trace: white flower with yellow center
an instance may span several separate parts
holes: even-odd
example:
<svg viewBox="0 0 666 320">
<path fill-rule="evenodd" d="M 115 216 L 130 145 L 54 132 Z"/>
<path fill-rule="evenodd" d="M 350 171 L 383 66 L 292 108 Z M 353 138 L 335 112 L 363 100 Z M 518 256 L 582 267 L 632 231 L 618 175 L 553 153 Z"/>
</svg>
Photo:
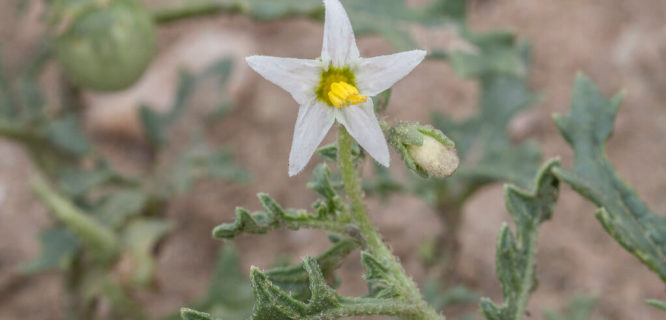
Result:
<svg viewBox="0 0 666 320">
<path fill-rule="evenodd" d="M 246 58 L 250 67 L 265 78 L 290 93 L 300 106 L 295 128 L 289 162 L 289 175 L 294 176 L 304 168 L 335 121 L 343 125 L 354 139 L 379 163 L 388 167 L 390 160 L 387 144 L 374 112 L 372 97 L 389 88 L 409 73 L 424 59 L 426 52 L 422 50 L 416 50 L 390 55 L 371 58 L 361 58 L 350 21 L 342 5 L 339 0 L 324 0 L 325 10 L 325 21 L 322 54 L 320 58 L 314 60 L 260 56 L 253 56 Z"/>
</svg>

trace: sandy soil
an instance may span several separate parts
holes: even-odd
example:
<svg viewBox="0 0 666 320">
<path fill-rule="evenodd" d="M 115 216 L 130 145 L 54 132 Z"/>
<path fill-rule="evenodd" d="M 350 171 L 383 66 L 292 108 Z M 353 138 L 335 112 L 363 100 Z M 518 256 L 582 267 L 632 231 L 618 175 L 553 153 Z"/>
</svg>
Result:
<svg viewBox="0 0 666 320">
<path fill-rule="evenodd" d="M 530 2 L 515 0 L 476 1 L 471 9 L 471 25 L 478 30 L 508 27 L 533 45 L 532 87 L 543 94 L 542 103 L 519 119 L 518 127 L 540 141 L 547 157 L 560 156 L 567 167 L 573 156 L 549 118 L 553 112 L 567 113 L 574 74 L 582 70 L 608 95 L 624 89 L 627 95 L 616 124 L 615 136 L 607 151 L 622 176 L 634 186 L 655 212 L 666 213 L 666 145 L 666 72 L 666 31 L 664 24 L 666 5 L 662 0 L 627 1 L 569 0 L 545 2 Z M 216 145 L 232 145 L 238 159 L 256 178 L 249 185 L 234 185 L 221 182 L 203 182 L 188 194 L 174 199 L 167 212 L 179 227 L 166 242 L 158 258 L 158 290 L 141 296 L 156 316 L 174 310 L 203 292 L 220 242 L 209 238 L 211 227 L 232 218 L 235 205 L 257 209 L 256 192 L 268 192 L 287 207 L 307 207 L 316 196 L 305 188 L 306 174 L 292 179 L 287 178 L 287 160 L 297 105 L 280 89 L 254 76 L 231 114 L 208 133 Z M 553 219 L 542 227 L 539 240 L 538 273 L 540 284 L 529 305 L 529 319 L 541 319 L 542 309 L 561 307 L 574 293 L 587 293 L 600 298 L 595 314 L 602 319 L 662 319 L 659 313 L 644 304 L 645 298 L 666 298 L 664 284 L 606 234 L 593 216 L 594 208 L 565 186 Z M 25 182 L 33 169 L 19 146 L 0 139 L 0 319 L 61 319 L 62 292 L 58 273 L 54 272 L 27 279 L 15 277 L 15 267 L 39 254 L 36 234 L 50 222 L 46 211 L 33 196 Z M 496 300 L 502 298 L 494 272 L 495 241 L 501 222 L 511 221 L 504 207 L 500 185 L 481 190 L 465 208 L 465 217 L 461 232 L 463 248 L 457 267 L 462 283 Z M 178 39 L 205 26 L 247 35 L 255 44 L 259 54 L 308 58 L 319 55 L 322 27 L 304 19 L 259 24 L 242 17 L 217 17 L 169 25 L 160 31 L 161 48 L 166 50 Z M 389 119 L 426 121 L 432 109 L 464 117 L 477 102 L 474 84 L 457 79 L 449 67 L 439 62 L 427 62 L 396 87 L 387 115 Z M 440 230 L 434 212 L 417 199 L 400 195 L 387 204 L 368 199 L 373 218 L 410 273 L 419 281 L 424 273 L 414 248 Z M 277 231 L 261 237 L 244 236 L 235 242 L 242 249 L 244 265 L 268 266 L 273 259 L 288 252 L 294 261 L 300 255 L 315 254 L 327 245 L 324 234 L 310 231 Z M 0 4 L 0 39 L 10 68 L 19 64 L 33 47 L 41 29 L 35 15 L 17 19 L 9 9 L 16 0 Z M 104 148 L 117 166 L 129 171 L 142 154 L 127 141 L 104 144 Z M 360 52 L 366 56 L 390 53 L 392 48 L 379 37 L 360 38 Z M 341 271 L 343 279 L 354 279 L 362 269 L 357 259 L 349 259 Z M 341 289 L 343 293 L 359 293 L 365 288 L 357 281 L 347 281 Z M 404 169 L 393 154 L 396 173 Z M 175 130 L 187 130 L 187 120 Z"/>
</svg>

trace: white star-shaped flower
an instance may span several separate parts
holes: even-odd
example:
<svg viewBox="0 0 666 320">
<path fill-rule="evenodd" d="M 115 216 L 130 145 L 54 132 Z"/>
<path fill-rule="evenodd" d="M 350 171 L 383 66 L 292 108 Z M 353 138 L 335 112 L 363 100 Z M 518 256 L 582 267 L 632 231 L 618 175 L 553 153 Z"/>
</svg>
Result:
<svg viewBox="0 0 666 320">
<path fill-rule="evenodd" d="M 361 58 L 350 21 L 345 10 L 339 0 L 324 0 L 325 10 L 325 21 L 322 54 L 320 58 L 311 60 L 262 56 L 253 56 L 245 58 L 250 67 L 265 78 L 290 93 L 300 106 L 295 128 L 289 162 L 289 175 L 294 176 L 304 168 L 331 127 L 336 121 L 343 125 L 354 139 L 379 163 L 388 167 L 390 159 L 387 143 L 374 112 L 372 97 L 389 88 L 412 71 L 424 59 L 426 52 L 422 50 L 414 50 L 391 55 L 368 58 Z"/>
</svg>

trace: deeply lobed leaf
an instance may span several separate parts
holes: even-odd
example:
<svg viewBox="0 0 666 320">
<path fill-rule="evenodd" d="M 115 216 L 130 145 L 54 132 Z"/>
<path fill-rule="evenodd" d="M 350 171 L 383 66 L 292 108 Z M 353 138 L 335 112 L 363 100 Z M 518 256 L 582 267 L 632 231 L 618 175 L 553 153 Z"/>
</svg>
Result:
<svg viewBox="0 0 666 320">
<path fill-rule="evenodd" d="M 240 207 L 236 209 L 236 218 L 234 222 L 220 225 L 213 230 L 213 236 L 222 239 L 230 239 L 244 233 L 255 234 L 264 234 L 273 229 L 284 227 L 295 230 L 302 228 L 322 229 L 331 232 L 356 236 L 357 227 L 350 223 L 346 209 L 330 179 L 330 171 L 326 165 L 322 164 L 314 170 L 313 180 L 307 185 L 325 198 L 314 202 L 315 213 L 311 213 L 304 210 L 284 209 L 269 195 L 263 193 L 257 194 L 264 211 L 252 212 Z"/>
<path fill-rule="evenodd" d="M 291 291 L 286 291 L 270 280 L 270 272 L 265 273 L 253 267 L 250 276 L 250 281 L 252 285 L 256 302 L 251 320 L 278 319 L 292 320 L 307 319 L 333 319 L 360 316 L 385 315 L 392 316 L 410 316 L 418 313 L 419 306 L 399 298 L 349 298 L 338 295 L 326 282 L 325 278 L 316 259 L 305 257 L 301 266 L 305 272 L 310 293 L 309 298 L 305 301 L 294 298 Z M 183 319 L 214 319 L 211 315 L 184 308 L 181 312 Z M 376 262 L 376 258 L 370 258 Z"/>
<path fill-rule="evenodd" d="M 563 181 L 569 184 L 582 195 L 599 206 L 596 216 L 610 235 L 614 237 L 619 243 L 660 276 L 666 282 L 666 217 L 654 214 L 638 196 L 633 188 L 623 181 L 605 154 L 605 145 L 613 131 L 614 120 L 618 111 L 622 96 L 618 95 L 610 99 L 605 98 L 588 78 L 579 74 L 575 80 L 570 114 L 565 116 L 555 115 L 555 121 L 562 134 L 574 150 L 574 168 L 570 170 L 555 168 L 554 173 Z"/>
<path fill-rule="evenodd" d="M 496 271 L 501 284 L 505 302 L 501 305 L 495 304 L 487 298 L 481 300 L 481 309 L 487 320 L 518 320 L 523 318 L 529 296 L 536 287 L 537 282 L 535 277 L 536 261 L 536 243 L 538 226 L 551 217 L 558 196 L 559 182 L 551 170 L 559 166 L 559 161 L 551 160 L 540 169 L 535 182 L 535 189 L 529 193 L 514 186 L 505 187 L 505 203 L 516 225 L 516 235 L 512 233 L 507 225 L 502 226 L 498 239 L 496 265 Z"/>
</svg>

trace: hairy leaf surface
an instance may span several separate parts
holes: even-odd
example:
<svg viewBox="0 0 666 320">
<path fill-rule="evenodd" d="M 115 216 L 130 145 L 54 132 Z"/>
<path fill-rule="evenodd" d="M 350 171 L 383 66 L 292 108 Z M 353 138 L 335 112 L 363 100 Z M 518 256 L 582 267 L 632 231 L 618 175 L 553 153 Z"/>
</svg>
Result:
<svg viewBox="0 0 666 320">
<path fill-rule="evenodd" d="M 551 160 L 540 169 L 535 184 L 535 188 L 531 193 L 510 185 L 505 187 L 505 199 L 506 205 L 516 225 L 516 233 L 512 233 L 506 224 L 502 226 L 498 239 L 496 265 L 496 271 L 501 284 L 505 303 L 498 305 L 485 297 L 481 302 L 481 308 L 486 320 L 518 320 L 523 319 L 530 294 L 536 288 L 537 282 L 535 274 L 536 270 L 536 247 L 537 233 L 539 225 L 551 217 L 559 191 L 559 182 L 552 172 L 560 163 L 556 160 Z"/>
<path fill-rule="evenodd" d="M 646 204 L 639 198 L 634 189 L 620 177 L 605 153 L 605 144 L 612 134 L 614 121 L 621 101 L 622 96 L 618 95 L 611 99 L 605 98 L 589 79 L 580 74 L 575 81 L 570 114 L 565 116 L 555 115 L 555 122 L 564 137 L 574 150 L 574 168 L 570 170 L 559 168 L 554 170 L 556 175 L 571 186 L 582 195 L 599 206 L 596 216 L 610 235 L 616 239 L 620 244 L 660 276 L 666 282 L 666 217 L 660 216 L 650 211 Z"/>
</svg>

